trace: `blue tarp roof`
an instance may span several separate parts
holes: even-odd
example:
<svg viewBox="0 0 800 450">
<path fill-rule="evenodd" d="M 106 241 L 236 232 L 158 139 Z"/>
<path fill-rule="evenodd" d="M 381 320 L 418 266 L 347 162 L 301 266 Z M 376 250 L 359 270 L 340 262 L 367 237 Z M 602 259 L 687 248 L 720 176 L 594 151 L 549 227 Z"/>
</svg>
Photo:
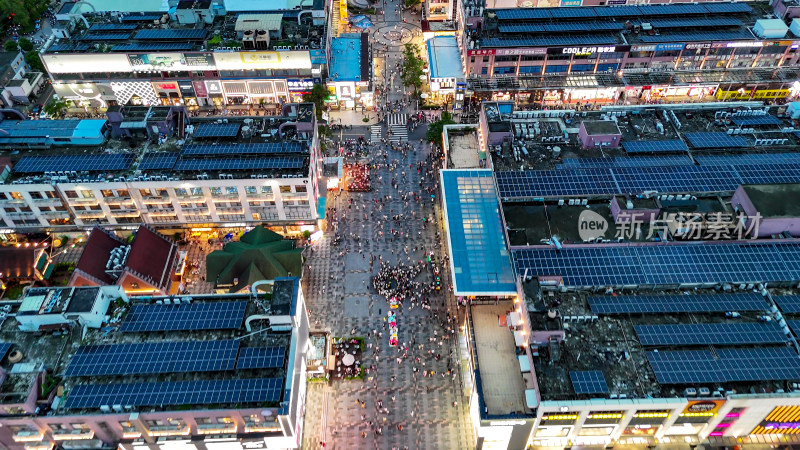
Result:
<svg viewBox="0 0 800 450">
<path fill-rule="evenodd" d="M 431 78 L 464 78 L 464 74 L 461 61 L 460 53 L 455 36 L 437 36 L 427 40 L 428 57 L 430 64 L 430 70 Z"/>
<path fill-rule="evenodd" d="M 345 33 L 336 38 L 332 38 L 329 74 L 332 81 L 361 81 L 361 35 L 356 33 Z"/>
<path fill-rule="evenodd" d="M 451 266 L 453 277 L 455 295 L 464 296 L 494 295 L 501 296 L 516 294 L 516 284 L 504 235 L 497 196 L 491 170 L 487 169 L 473 170 L 441 170 L 448 243 L 451 250 Z"/>
</svg>

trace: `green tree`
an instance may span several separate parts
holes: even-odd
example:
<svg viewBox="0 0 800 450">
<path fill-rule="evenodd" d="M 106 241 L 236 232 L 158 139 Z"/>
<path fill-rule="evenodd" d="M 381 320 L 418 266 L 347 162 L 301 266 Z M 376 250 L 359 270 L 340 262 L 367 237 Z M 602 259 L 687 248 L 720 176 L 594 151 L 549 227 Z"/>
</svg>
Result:
<svg viewBox="0 0 800 450">
<path fill-rule="evenodd" d="M 428 125 L 426 137 L 428 141 L 440 146 L 440 148 L 443 144 L 442 139 L 443 127 L 446 125 L 455 124 L 456 122 L 452 119 L 452 115 L 446 111 L 442 113 L 441 119 Z"/>
<path fill-rule="evenodd" d="M 303 102 L 311 102 L 315 104 L 316 115 L 318 120 L 322 120 L 322 114 L 324 106 L 324 101 L 328 94 L 327 89 L 321 84 L 318 83 L 314 85 L 309 93 L 303 94 Z"/>
<path fill-rule="evenodd" d="M 405 4 L 406 8 L 411 8 L 421 4 L 421 0 L 405 0 Z"/>
<path fill-rule="evenodd" d="M 24 37 L 19 39 L 19 46 L 23 51 L 28 52 L 32 51 L 34 48 L 34 44 L 28 39 Z"/>
<path fill-rule="evenodd" d="M 422 85 L 422 78 L 424 74 L 423 69 L 424 63 L 421 57 L 419 47 L 418 45 L 409 43 L 404 45 L 401 73 L 402 80 L 405 86 L 412 86 L 416 92 Z"/>
<path fill-rule="evenodd" d="M 9 40 L 5 42 L 4 47 L 5 51 L 10 52 L 15 52 L 19 50 L 17 42 L 13 40 Z"/>
<path fill-rule="evenodd" d="M 25 54 L 25 61 L 29 64 L 33 71 L 38 72 L 45 72 L 45 68 L 42 62 L 38 52 L 34 50 L 35 51 L 30 51 Z"/>
<path fill-rule="evenodd" d="M 59 117 L 67 107 L 67 102 L 64 100 L 51 99 L 43 108 L 43 110 L 48 116 L 53 117 Z"/>
<path fill-rule="evenodd" d="M 3 23 L 7 26 L 11 24 L 15 24 L 20 26 L 23 33 L 31 32 L 34 28 L 35 20 L 40 19 L 43 13 L 47 8 L 48 4 L 48 0 L 0 0 L 0 16 L 4 19 Z"/>
</svg>

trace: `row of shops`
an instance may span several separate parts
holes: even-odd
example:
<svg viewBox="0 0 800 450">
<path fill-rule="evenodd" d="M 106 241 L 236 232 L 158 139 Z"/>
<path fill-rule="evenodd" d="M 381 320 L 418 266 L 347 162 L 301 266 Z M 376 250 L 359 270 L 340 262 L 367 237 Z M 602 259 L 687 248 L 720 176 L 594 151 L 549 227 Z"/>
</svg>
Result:
<svg viewBox="0 0 800 450">
<path fill-rule="evenodd" d="M 310 92 L 315 83 L 321 83 L 321 78 L 314 79 L 247 79 L 225 80 L 180 80 L 158 81 L 119 81 L 96 83 L 53 83 L 54 91 L 60 98 L 70 102 L 69 107 L 86 108 L 105 108 L 112 105 L 123 105 L 127 104 L 140 106 L 163 105 L 183 105 L 190 109 L 205 107 L 223 107 L 241 105 L 278 110 L 283 102 L 301 102 L 303 94 Z"/>
</svg>

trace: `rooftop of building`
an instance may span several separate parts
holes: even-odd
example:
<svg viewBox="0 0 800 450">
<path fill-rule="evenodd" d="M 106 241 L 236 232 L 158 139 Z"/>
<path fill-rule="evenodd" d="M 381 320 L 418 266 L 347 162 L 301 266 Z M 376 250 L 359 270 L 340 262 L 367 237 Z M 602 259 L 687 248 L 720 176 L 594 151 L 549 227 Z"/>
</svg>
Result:
<svg viewBox="0 0 800 450">
<path fill-rule="evenodd" d="M 765 218 L 793 218 L 800 217 L 800 204 L 786 199 L 800 198 L 800 184 L 793 183 L 790 184 L 748 185 L 743 186 L 743 189 L 754 206 L 760 215 Z"/>
<path fill-rule="evenodd" d="M 478 46 L 495 48 L 516 47 L 578 46 L 587 50 L 576 55 L 616 51 L 613 45 L 651 44 L 661 50 L 681 50 L 685 42 L 759 40 L 751 29 L 758 19 L 767 19 L 772 11 L 766 4 L 735 2 L 722 4 L 683 4 L 600 7 L 548 8 L 487 9 L 485 13 L 486 21 Z"/>
<path fill-rule="evenodd" d="M 461 55 L 455 36 L 434 36 L 426 42 L 431 79 L 448 78 L 455 78 L 460 79 L 464 78 Z"/>
<path fill-rule="evenodd" d="M 99 413 L 109 412 L 118 405 L 126 411 L 190 409 L 210 409 L 232 407 L 278 407 L 284 399 L 287 378 L 290 374 L 290 356 L 291 332 L 271 322 L 273 316 L 284 316 L 296 313 L 298 282 L 296 278 L 285 278 L 260 288 L 258 295 L 205 296 L 201 299 L 188 296 L 148 297 L 127 303 L 121 298 L 112 301 L 107 313 L 110 319 L 102 329 L 82 329 L 65 325 L 34 333 L 18 331 L 13 309 L 11 315 L 0 327 L 0 340 L 25 353 L 22 361 L 12 365 L 7 359 L 0 359 L 0 366 L 12 373 L 24 367 L 47 368 L 64 386 L 67 396 L 51 414 Z M 72 309 L 87 309 L 87 299 L 94 299 L 100 288 L 56 288 L 54 296 L 71 298 L 64 313 L 80 312 Z M 7 379 L 0 387 L 0 397 L 18 390 L 16 399 L 28 396 L 22 387 L 10 386 Z M 28 290 L 22 306 L 43 295 L 50 298 L 49 288 Z M 246 318 L 255 315 L 264 315 L 258 320 L 253 320 L 248 331 L 245 326 Z M 182 387 L 194 391 L 194 398 L 183 398 Z M 3 404 L 13 403 L 12 399 L 0 398 Z"/>
<path fill-rule="evenodd" d="M 758 285 L 740 285 L 731 290 L 657 291 L 637 294 L 574 292 L 565 293 L 550 291 L 538 293 L 534 288 L 526 299 L 533 333 L 532 342 L 539 348 L 534 363 L 542 400 L 584 400 L 594 398 L 651 398 L 699 396 L 721 396 L 732 394 L 791 392 L 800 372 L 800 357 L 791 345 L 797 338 L 797 330 L 780 324 L 775 316 L 780 310 L 772 296 L 798 293 L 776 290 L 765 296 L 758 292 Z M 581 383 L 581 372 L 601 371 L 599 383 Z M 536 342 L 556 331 L 564 331 L 565 338 L 555 346 L 545 340 Z M 796 305 L 796 297 L 787 297 L 786 304 Z"/>
<path fill-rule="evenodd" d="M 358 82 L 362 81 L 362 64 L 369 64 L 367 60 L 362 60 L 362 43 L 363 35 L 360 33 L 344 33 L 336 37 L 332 38 L 330 52 L 331 55 L 329 71 L 331 80 L 336 81 L 343 81 Z"/>
<path fill-rule="evenodd" d="M 233 117 L 222 119 L 191 118 L 185 138 L 179 138 L 177 128 L 168 139 L 146 138 L 104 138 L 110 134 L 107 130 L 131 130 L 132 136 L 143 136 L 148 127 L 165 123 L 173 127 L 178 127 L 178 115 L 183 115 L 181 107 L 157 106 L 152 107 L 130 106 L 108 108 L 107 120 L 71 120 L 3 121 L 1 126 L 8 124 L 11 134 L 0 139 L 11 140 L 16 144 L 6 144 L 7 150 L 0 150 L 0 156 L 9 156 L 14 165 L 11 175 L 4 183 L 24 184 L 50 182 L 70 183 L 104 181 L 164 181 L 168 180 L 302 177 L 308 175 L 311 149 L 311 137 L 306 138 L 313 130 L 313 104 L 291 104 L 283 106 L 283 116 Z M 47 133 L 59 133 L 67 139 L 76 139 L 93 134 L 97 128 L 101 128 L 97 133 L 102 146 L 76 145 L 64 148 L 55 143 L 50 147 L 25 150 L 21 140 L 34 139 L 38 148 L 53 137 Z"/>
<path fill-rule="evenodd" d="M 462 169 L 479 168 L 486 163 L 486 153 L 480 146 L 475 128 L 466 126 L 452 125 L 445 128 L 447 143 L 447 168 Z"/>
<path fill-rule="evenodd" d="M 169 15 L 156 9 L 143 14 L 132 13 L 120 16 L 111 16 L 101 13 L 83 12 L 90 24 L 89 28 L 67 38 L 57 40 L 42 52 L 51 54 L 100 53 L 180 52 L 199 52 L 208 51 L 296 49 L 306 48 L 319 49 L 324 45 L 323 26 L 314 25 L 309 14 L 298 19 L 299 9 L 285 9 L 275 4 L 274 9 L 264 10 L 262 5 L 252 10 L 228 10 L 227 14 L 215 17 L 212 23 L 183 24 L 171 19 Z M 249 47 L 244 43 L 242 32 L 269 31 L 269 39 Z M 190 55 L 178 61 L 171 61 L 172 66 L 207 66 L 204 55 Z M 190 2 L 193 9 L 198 9 L 197 2 Z M 137 65 L 147 64 L 137 61 Z M 162 0 L 154 0 L 160 4 Z"/>
</svg>

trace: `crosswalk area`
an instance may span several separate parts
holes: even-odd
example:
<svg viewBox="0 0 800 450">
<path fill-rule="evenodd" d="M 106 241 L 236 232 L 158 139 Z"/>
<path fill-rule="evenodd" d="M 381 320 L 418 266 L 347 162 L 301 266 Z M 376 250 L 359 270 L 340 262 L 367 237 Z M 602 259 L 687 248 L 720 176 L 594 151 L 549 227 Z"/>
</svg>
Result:
<svg viewBox="0 0 800 450">
<path fill-rule="evenodd" d="M 370 127 L 370 141 L 373 143 L 379 143 L 381 139 L 382 131 L 382 126 L 380 125 L 374 125 Z"/>
<path fill-rule="evenodd" d="M 407 119 L 407 115 L 403 113 L 395 113 L 388 116 L 387 124 L 391 134 L 389 137 L 389 141 L 395 143 L 408 141 Z"/>
</svg>

